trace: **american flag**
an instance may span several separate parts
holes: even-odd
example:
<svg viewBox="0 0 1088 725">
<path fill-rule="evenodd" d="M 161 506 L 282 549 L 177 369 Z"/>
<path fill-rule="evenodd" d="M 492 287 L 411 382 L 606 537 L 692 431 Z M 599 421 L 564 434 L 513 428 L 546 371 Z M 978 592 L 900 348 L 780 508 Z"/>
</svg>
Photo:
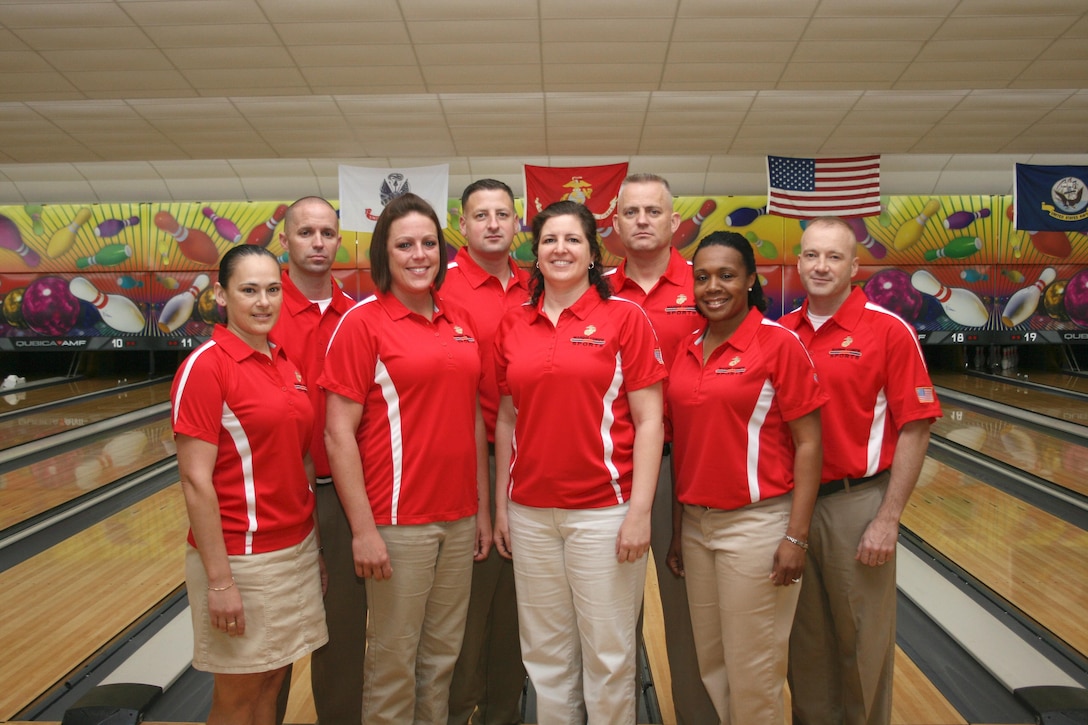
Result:
<svg viewBox="0 0 1088 725">
<path fill-rule="evenodd" d="M 810 159 L 768 156 L 768 213 L 786 217 L 804 219 L 830 215 L 849 217 L 873 216 L 880 214 L 880 155 L 862 157 Z"/>
<path fill-rule="evenodd" d="M 919 403 L 935 403 L 935 395 L 932 387 L 916 387 L 916 393 Z"/>
</svg>

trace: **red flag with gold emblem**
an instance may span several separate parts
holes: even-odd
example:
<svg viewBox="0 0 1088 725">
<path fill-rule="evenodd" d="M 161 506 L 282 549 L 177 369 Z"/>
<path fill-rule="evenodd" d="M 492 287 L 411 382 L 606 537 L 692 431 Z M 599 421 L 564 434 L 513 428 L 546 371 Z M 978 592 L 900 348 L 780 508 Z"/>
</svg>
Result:
<svg viewBox="0 0 1088 725">
<path fill-rule="evenodd" d="M 553 202 L 564 200 L 576 201 L 585 205 L 596 216 L 598 229 L 611 228 L 611 220 L 616 210 L 620 186 L 627 175 L 628 164 L 624 162 L 610 165 L 574 167 L 554 167 L 524 166 L 526 198 L 525 209 L 525 223 L 529 225 L 535 215 Z"/>
</svg>

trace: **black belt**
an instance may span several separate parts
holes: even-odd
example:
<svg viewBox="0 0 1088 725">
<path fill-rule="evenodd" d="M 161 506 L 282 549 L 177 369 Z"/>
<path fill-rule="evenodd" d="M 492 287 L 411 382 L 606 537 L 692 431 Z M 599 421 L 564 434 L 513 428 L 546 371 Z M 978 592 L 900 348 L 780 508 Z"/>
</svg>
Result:
<svg viewBox="0 0 1088 725">
<path fill-rule="evenodd" d="M 317 486 L 331 485 L 334 482 L 331 476 L 326 477 L 322 477 L 318 476 L 320 477 L 316 477 L 315 482 Z"/>
<path fill-rule="evenodd" d="M 873 475 L 860 478 L 842 478 L 829 481 L 821 484 L 818 492 L 818 496 L 822 496 L 831 495 L 845 490 L 848 492 L 856 488 L 874 481 L 884 476 L 888 473 L 887 469 Z"/>
</svg>

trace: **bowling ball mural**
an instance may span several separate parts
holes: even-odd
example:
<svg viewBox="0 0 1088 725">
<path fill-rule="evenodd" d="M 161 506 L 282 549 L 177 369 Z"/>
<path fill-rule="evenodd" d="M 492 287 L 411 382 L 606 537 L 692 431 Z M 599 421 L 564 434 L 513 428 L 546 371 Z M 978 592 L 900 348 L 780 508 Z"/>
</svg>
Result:
<svg viewBox="0 0 1088 725">
<path fill-rule="evenodd" d="M 37 279 L 26 287 L 22 302 L 22 316 L 28 327 L 44 336 L 62 336 L 75 326 L 81 311 L 80 302 L 70 293 L 68 282 L 60 277 L 50 276 Z"/>
<path fill-rule="evenodd" d="M 217 323 L 225 322 L 223 311 L 218 305 L 216 301 L 214 287 L 210 286 L 201 292 L 197 300 L 196 311 L 196 317 L 201 321 L 212 326 Z"/>
<path fill-rule="evenodd" d="M 17 288 L 9 291 L 4 297 L 3 302 L 3 316 L 8 325 L 17 329 L 26 329 L 28 326 L 23 317 L 22 306 L 25 288 Z"/>
<path fill-rule="evenodd" d="M 1044 292 L 1044 307 L 1047 314 L 1053 319 L 1059 321 L 1069 321 L 1069 317 L 1064 308 L 1064 297 L 1068 280 L 1059 279 L 1048 285 Z"/>
<path fill-rule="evenodd" d="M 923 295 L 912 286 L 910 275 L 900 269 L 883 269 L 872 276 L 864 284 L 864 291 L 871 301 L 893 312 L 908 322 L 913 322 L 918 320 L 923 309 Z"/>
<path fill-rule="evenodd" d="M 1078 272 L 1068 281 L 1063 298 L 1064 311 L 1073 323 L 1082 328 L 1088 328 L 1088 269 L 1083 269 Z"/>
</svg>

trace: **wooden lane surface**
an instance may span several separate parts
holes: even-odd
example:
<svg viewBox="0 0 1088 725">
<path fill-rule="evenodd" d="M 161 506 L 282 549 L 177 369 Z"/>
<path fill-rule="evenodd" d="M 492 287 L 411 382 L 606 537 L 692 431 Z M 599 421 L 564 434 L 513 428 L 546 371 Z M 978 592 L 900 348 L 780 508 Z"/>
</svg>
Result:
<svg viewBox="0 0 1088 725">
<path fill-rule="evenodd" d="M 1088 394 L 1088 375 L 1075 375 L 1063 372 L 1045 371 L 1029 371 L 1020 374 L 1032 382 L 1065 390 Z"/>
<path fill-rule="evenodd" d="M 8 390 L 0 390 L 0 413 L 6 413 L 58 401 L 70 397 L 104 391 L 119 385 L 116 379 L 108 378 L 87 378 L 62 382 L 42 387 L 28 390 L 20 388 L 16 388 Z"/>
<path fill-rule="evenodd" d="M 1088 426 L 1088 405 L 1065 396 L 1019 385 L 1012 379 L 1005 381 L 966 375 L 960 373 L 936 372 L 931 376 L 935 385 L 1011 406 L 1032 411 L 1039 414 L 1081 425 Z"/>
<path fill-rule="evenodd" d="M 932 433 L 944 437 L 969 449 L 1081 494 L 1088 497 L 1088 482 L 1083 475 L 1088 469 L 1088 448 L 984 413 L 965 409 L 946 399 L 942 403 L 943 417 L 937 420 L 931 428 Z"/>
<path fill-rule="evenodd" d="M 1088 600 L 1088 532 L 1065 522 L 987 484 L 927 457 L 917 487 L 904 512 L 902 524 L 940 552 L 1082 654 L 1088 655 L 1088 630 L 1084 616 L 1084 602 Z"/>
<path fill-rule="evenodd" d="M 8 720 L 65 677 L 183 584 L 185 539 L 187 522 L 184 500 L 177 484 L 163 490 L 0 574 L 0 703 L 0 721 Z"/>
<path fill-rule="evenodd" d="M 84 400 L 53 408 L 43 412 L 18 415 L 0 422 L 0 449 L 4 449 L 68 430 L 168 401 L 171 382 L 166 381 L 154 385 L 126 391 L 89 400 Z"/>
<path fill-rule="evenodd" d="M 97 435 L 86 445 L 54 455 L 46 459 L 0 474 L 0 531 L 17 524 L 175 454 L 176 450 L 168 415 L 139 427 L 120 432 L 108 432 Z"/>
</svg>

